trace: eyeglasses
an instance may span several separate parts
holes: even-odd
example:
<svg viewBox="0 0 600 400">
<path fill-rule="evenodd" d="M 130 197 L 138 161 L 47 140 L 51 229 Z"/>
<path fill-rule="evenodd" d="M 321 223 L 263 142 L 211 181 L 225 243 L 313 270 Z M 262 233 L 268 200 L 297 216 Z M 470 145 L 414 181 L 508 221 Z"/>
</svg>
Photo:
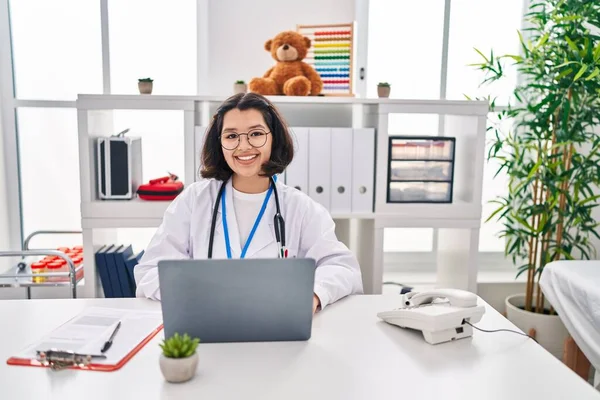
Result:
<svg viewBox="0 0 600 400">
<path fill-rule="evenodd" d="M 228 132 L 220 135 L 220 138 L 222 147 L 228 150 L 234 150 L 239 146 L 241 139 L 240 137 L 245 135 L 250 145 L 255 148 L 259 148 L 265 145 L 267 140 L 267 135 L 271 132 L 267 132 L 259 129 L 258 129 L 247 132 L 249 133 L 244 133 Z"/>
</svg>

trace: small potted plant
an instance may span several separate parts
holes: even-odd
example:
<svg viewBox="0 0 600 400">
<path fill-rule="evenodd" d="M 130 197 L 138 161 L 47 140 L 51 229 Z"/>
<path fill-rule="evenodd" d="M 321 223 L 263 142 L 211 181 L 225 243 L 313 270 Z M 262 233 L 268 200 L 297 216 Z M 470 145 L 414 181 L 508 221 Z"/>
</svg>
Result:
<svg viewBox="0 0 600 400">
<path fill-rule="evenodd" d="M 234 94 L 242 93 L 246 93 L 247 91 L 247 85 L 244 80 L 237 80 L 234 84 Z"/>
<path fill-rule="evenodd" d="M 138 80 L 138 87 L 141 95 L 142 94 L 151 94 L 153 89 L 153 79 L 149 78 L 141 78 L 139 79 Z"/>
<path fill-rule="evenodd" d="M 196 351 L 197 346 L 200 340 L 197 338 L 191 338 L 188 334 L 180 335 L 176 333 L 171 337 L 166 339 L 159 345 L 162 349 L 162 353 L 160 357 L 160 368 L 163 375 L 168 382 L 177 383 L 185 382 L 189 380 L 195 375 L 198 362 L 198 355 Z"/>
<path fill-rule="evenodd" d="M 390 96 L 391 86 L 389 83 L 385 82 L 379 82 L 377 88 L 377 92 L 379 97 L 382 98 L 387 98 Z"/>
</svg>

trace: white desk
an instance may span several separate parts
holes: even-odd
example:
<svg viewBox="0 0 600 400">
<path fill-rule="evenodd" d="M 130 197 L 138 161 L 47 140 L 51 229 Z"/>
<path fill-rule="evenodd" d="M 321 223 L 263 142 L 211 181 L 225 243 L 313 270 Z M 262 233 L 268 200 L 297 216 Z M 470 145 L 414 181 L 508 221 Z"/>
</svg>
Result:
<svg viewBox="0 0 600 400">
<path fill-rule="evenodd" d="M 397 305 L 398 295 L 388 296 L 360 296 L 347 298 L 327 308 L 315 317 L 312 338 L 309 342 L 277 343 L 199 344 L 200 362 L 196 378 L 184 384 L 167 384 L 161 375 L 158 362 L 160 334 L 120 370 L 115 372 L 69 371 L 54 372 L 44 368 L 9 366 L 5 360 L 18 350 L 88 306 L 94 305 L 146 309 L 157 309 L 160 304 L 140 299 L 14 300 L 0 302 L 0 315 L 3 320 L 0 332 L 0 399 L 59 399 L 63 400 L 122 399 L 322 399 L 468 399 L 543 399 L 600 399 L 600 393 L 528 338 L 511 333 L 475 333 L 474 338 L 433 346 L 424 342 L 420 333 L 400 329 L 379 321 L 375 313 Z M 515 329 L 513 325 L 489 307 L 478 327 L 490 329 L 506 328 Z"/>
</svg>

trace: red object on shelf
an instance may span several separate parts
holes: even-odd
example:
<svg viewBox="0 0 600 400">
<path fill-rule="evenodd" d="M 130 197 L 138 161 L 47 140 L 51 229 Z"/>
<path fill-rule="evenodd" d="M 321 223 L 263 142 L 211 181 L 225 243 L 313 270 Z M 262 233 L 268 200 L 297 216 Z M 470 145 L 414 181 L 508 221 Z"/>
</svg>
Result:
<svg viewBox="0 0 600 400">
<path fill-rule="evenodd" d="M 172 175 L 151 180 L 147 183 L 139 186 L 137 193 L 141 199 L 148 200 L 173 200 L 183 191 L 184 187 L 183 183 L 179 181 L 176 175 L 170 174 Z"/>
<path fill-rule="evenodd" d="M 46 268 L 46 263 L 44 262 L 35 262 L 31 264 L 31 269 L 42 269 Z"/>
</svg>

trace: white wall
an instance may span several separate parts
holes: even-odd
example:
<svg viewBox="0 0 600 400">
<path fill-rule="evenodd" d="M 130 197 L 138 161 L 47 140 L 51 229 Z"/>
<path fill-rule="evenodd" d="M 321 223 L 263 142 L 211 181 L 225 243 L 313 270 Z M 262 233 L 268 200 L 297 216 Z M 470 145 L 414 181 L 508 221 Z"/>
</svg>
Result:
<svg viewBox="0 0 600 400">
<path fill-rule="evenodd" d="M 233 82 L 241 78 L 247 82 L 253 77 L 261 77 L 275 62 L 264 48 L 264 43 L 281 31 L 296 30 L 296 25 L 340 23 L 347 23 L 355 21 L 355 0 L 306 0 L 299 2 L 264 0 L 241 1 L 237 0 L 209 0 L 209 25 L 208 66 L 209 86 L 206 92 L 218 95 L 233 95 Z"/>
</svg>

